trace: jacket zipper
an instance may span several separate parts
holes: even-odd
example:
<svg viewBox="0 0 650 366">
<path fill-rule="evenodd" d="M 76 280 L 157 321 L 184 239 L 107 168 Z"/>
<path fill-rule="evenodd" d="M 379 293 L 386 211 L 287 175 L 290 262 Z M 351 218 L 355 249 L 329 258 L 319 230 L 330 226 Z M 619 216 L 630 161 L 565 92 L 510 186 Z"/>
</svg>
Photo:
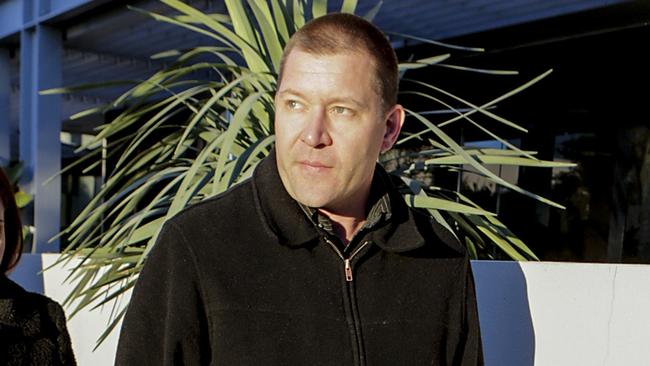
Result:
<svg viewBox="0 0 650 366">
<path fill-rule="evenodd" d="M 332 248 L 339 257 L 343 260 L 344 264 L 344 269 L 345 277 L 347 282 L 353 282 L 353 276 L 352 269 L 350 261 L 362 250 L 371 242 L 366 240 L 357 248 L 352 252 L 348 258 L 345 258 L 338 248 L 337 248 L 335 244 L 330 241 L 328 237 L 324 237 L 324 239 Z"/>
<path fill-rule="evenodd" d="M 351 260 L 370 243 L 369 239 L 365 241 L 348 256 L 346 259 L 341 252 L 331 240 L 325 236 L 324 239 L 326 243 L 331 246 L 335 253 L 343 260 L 344 266 L 344 271 L 346 283 L 345 290 L 348 296 L 349 310 L 350 311 L 352 324 L 347 324 L 352 327 L 354 337 L 352 345 L 353 347 L 353 355 L 355 355 L 355 365 L 361 366 L 365 365 L 365 358 L 361 334 L 361 324 L 356 309 L 356 297 L 353 286 L 353 272 L 351 264 Z"/>
</svg>

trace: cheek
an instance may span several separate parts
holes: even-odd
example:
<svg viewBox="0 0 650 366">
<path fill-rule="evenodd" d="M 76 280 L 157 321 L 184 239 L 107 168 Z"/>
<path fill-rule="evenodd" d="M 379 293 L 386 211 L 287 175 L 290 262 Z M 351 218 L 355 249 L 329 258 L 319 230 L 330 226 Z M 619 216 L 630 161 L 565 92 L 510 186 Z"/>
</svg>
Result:
<svg viewBox="0 0 650 366">
<path fill-rule="evenodd" d="M 286 135 L 286 123 L 281 122 L 285 120 L 280 113 L 279 115 L 276 111 L 276 116 L 274 122 L 274 130 L 276 138 L 276 141 L 282 138 Z"/>
<path fill-rule="evenodd" d="M 299 138 L 300 133 L 301 129 L 301 120 L 294 116 L 281 115 L 277 115 L 274 125 L 276 142 L 276 145 L 290 145 Z"/>
<path fill-rule="evenodd" d="M 287 135 L 286 126 L 281 125 L 281 123 L 277 122 L 276 121 L 275 128 L 275 141 L 276 149 L 280 149 L 284 147 L 287 143 L 286 144 L 287 139 Z"/>
<path fill-rule="evenodd" d="M 275 144 L 276 156 L 280 164 L 283 164 L 290 159 L 291 152 L 293 144 L 292 142 L 291 131 L 287 127 L 286 121 L 277 121 L 275 124 Z"/>
<path fill-rule="evenodd" d="M 376 158 L 381 148 L 383 141 L 383 133 L 377 125 L 371 124 L 366 124 L 365 126 L 358 128 L 351 129 L 349 128 L 345 129 L 339 133 L 337 133 L 340 141 L 344 141 L 343 145 L 347 146 L 351 154 L 357 154 L 360 159 L 362 156 L 367 157 L 371 155 Z"/>
</svg>

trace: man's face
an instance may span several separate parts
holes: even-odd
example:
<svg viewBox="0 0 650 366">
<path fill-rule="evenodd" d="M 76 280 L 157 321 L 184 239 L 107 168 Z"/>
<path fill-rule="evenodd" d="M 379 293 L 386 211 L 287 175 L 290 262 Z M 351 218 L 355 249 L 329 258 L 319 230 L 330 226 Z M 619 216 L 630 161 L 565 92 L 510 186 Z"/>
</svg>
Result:
<svg viewBox="0 0 650 366">
<path fill-rule="evenodd" d="M 312 55 L 297 48 L 292 50 L 286 61 L 280 86 L 275 99 L 276 108 L 275 121 L 277 164 L 280 176 L 285 187 L 292 197 L 305 205 L 343 214 L 349 212 L 360 200 L 365 203 L 379 153 L 390 148 L 398 135 L 404 116 L 403 109 L 398 105 L 384 113 L 379 95 L 373 78 L 375 71 L 368 55 L 354 52 L 329 55 Z"/>
</svg>

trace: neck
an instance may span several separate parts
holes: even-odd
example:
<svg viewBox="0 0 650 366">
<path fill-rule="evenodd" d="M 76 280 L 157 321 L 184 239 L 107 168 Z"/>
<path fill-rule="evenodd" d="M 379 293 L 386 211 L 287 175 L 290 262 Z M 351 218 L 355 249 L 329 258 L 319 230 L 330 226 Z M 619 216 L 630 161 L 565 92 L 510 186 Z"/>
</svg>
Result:
<svg viewBox="0 0 650 366">
<path fill-rule="evenodd" d="M 332 223 L 334 231 L 337 235 L 347 246 L 355 234 L 363 225 L 366 221 L 366 211 L 367 203 L 370 197 L 370 193 L 372 181 L 372 178 L 366 185 L 364 189 L 360 189 L 357 193 L 344 200 L 345 204 L 334 205 L 330 207 L 322 207 L 317 210 L 328 217 Z"/>
<path fill-rule="evenodd" d="M 355 216 L 342 215 L 338 214 L 322 209 L 318 210 L 328 217 L 331 221 L 335 232 L 340 239 L 347 245 L 351 240 L 355 233 L 362 227 L 366 220 L 365 213 L 365 209 L 363 215 Z"/>
<path fill-rule="evenodd" d="M 358 199 L 354 202 L 348 202 L 345 208 L 339 209 L 320 208 L 319 211 L 331 220 L 334 230 L 338 237 L 347 245 L 351 240 L 355 233 L 362 227 L 366 220 L 366 205 L 369 194 L 369 188 L 365 194 L 357 195 Z"/>
</svg>

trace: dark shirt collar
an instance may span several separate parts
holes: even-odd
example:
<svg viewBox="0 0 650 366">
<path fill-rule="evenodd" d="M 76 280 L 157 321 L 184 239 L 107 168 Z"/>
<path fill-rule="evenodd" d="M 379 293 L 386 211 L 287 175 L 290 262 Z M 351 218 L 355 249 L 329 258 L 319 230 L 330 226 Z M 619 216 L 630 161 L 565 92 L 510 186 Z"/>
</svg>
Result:
<svg viewBox="0 0 650 366">
<path fill-rule="evenodd" d="M 314 225 L 297 202 L 290 196 L 284 187 L 278 172 L 274 148 L 267 158 L 263 159 L 255 169 L 252 180 L 254 192 L 258 206 L 265 218 L 269 228 L 278 238 L 280 244 L 295 247 L 303 246 L 315 240 L 321 235 Z M 386 195 L 389 204 L 390 220 L 386 221 L 386 217 L 372 212 L 375 208 L 374 204 L 369 213 L 369 217 L 384 217 L 385 224 L 378 227 L 369 234 L 371 239 L 384 250 L 398 252 L 414 249 L 424 245 L 424 239 L 417 227 L 413 218 L 413 213 L 407 206 L 386 172 L 378 165 L 374 174 L 383 182 L 385 193 L 380 196 Z"/>
<path fill-rule="evenodd" d="M 383 180 L 380 174 L 374 174 L 371 186 L 371 190 L 368 199 L 366 211 L 366 220 L 364 224 L 357 232 L 372 230 L 389 220 L 391 216 L 391 209 L 390 198 L 386 188 L 386 184 Z M 317 209 L 305 205 L 297 202 L 312 224 L 323 230 L 332 236 L 336 236 L 331 220 Z"/>
</svg>

